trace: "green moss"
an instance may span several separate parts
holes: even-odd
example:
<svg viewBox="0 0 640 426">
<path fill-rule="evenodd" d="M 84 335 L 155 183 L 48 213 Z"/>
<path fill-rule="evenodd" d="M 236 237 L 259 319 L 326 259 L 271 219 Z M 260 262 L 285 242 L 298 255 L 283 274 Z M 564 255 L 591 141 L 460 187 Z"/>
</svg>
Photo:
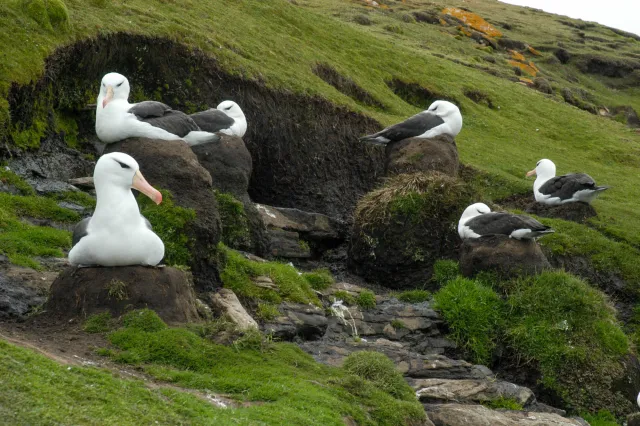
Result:
<svg viewBox="0 0 640 426">
<path fill-rule="evenodd" d="M 353 296 L 347 292 L 343 290 L 337 290 L 333 295 L 334 299 L 338 300 L 342 300 L 345 305 L 350 306 L 355 306 L 357 303 L 357 299 Z"/>
<path fill-rule="evenodd" d="M 596 414 L 586 413 L 581 413 L 580 416 L 581 417 L 588 422 L 590 426 L 618 426 L 619 422 L 617 421 L 616 417 L 607 410 L 599 410 Z"/>
<path fill-rule="evenodd" d="M 404 379 L 402 375 L 396 368 L 392 360 L 382 353 L 370 351 L 360 351 L 350 354 L 344 361 L 343 368 L 348 372 L 361 378 L 372 382 L 380 389 L 392 395 L 397 398 L 409 401 L 416 399 L 414 392 Z"/>
<path fill-rule="evenodd" d="M 395 319 L 390 322 L 391 326 L 395 329 L 402 329 L 406 328 L 406 325 L 401 320 Z"/>
<path fill-rule="evenodd" d="M 358 306 L 365 310 L 372 309 L 376 307 L 377 302 L 374 293 L 368 290 L 363 290 L 365 291 L 360 292 L 356 298 L 356 302 Z"/>
<path fill-rule="evenodd" d="M 489 364 L 504 324 L 504 303 L 492 289 L 474 281 L 458 277 L 447 284 L 434 295 L 435 307 L 443 316 L 450 328 L 450 337 L 465 354 L 468 359 L 475 363 Z"/>
<path fill-rule="evenodd" d="M 154 232 L 161 238 L 164 243 L 165 249 L 165 263 L 170 266 L 181 265 L 189 265 L 191 262 L 191 256 L 190 249 L 193 242 L 187 233 L 189 228 L 195 217 L 195 211 L 191 209 L 187 209 L 179 206 L 174 203 L 172 193 L 166 190 L 160 190 L 163 196 L 163 200 L 161 204 L 157 205 L 142 193 L 136 198 L 140 207 L 141 214 L 147 218 L 152 225 Z"/>
<path fill-rule="evenodd" d="M 1 208 L 11 211 L 16 215 L 45 219 L 50 219 L 54 221 L 70 223 L 78 221 L 82 218 L 78 214 L 70 210 L 59 207 L 55 201 L 48 198 L 33 196 L 20 196 L 0 193 L 0 204 Z"/>
<path fill-rule="evenodd" d="M 260 319 L 264 321 L 268 321 L 272 320 L 281 315 L 281 314 L 276 305 L 271 304 L 267 303 L 258 303 L 256 311 L 256 316 Z"/>
<path fill-rule="evenodd" d="M 415 290 L 408 290 L 398 294 L 397 297 L 398 300 L 408 303 L 419 303 L 424 302 L 430 299 L 431 295 L 428 291 L 424 290 L 417 289 Z"/>
<path fill-rule="evenodd" d="M 67 114 L 57 113 L 55 115 L 55 132 L 64 132 L 64 139 L 68 146 L 72 148 L 79 148 L 78 137 L 78 126 L 76 120 Z"/>
<path fill-rule="evenodd" d="M 460 275 L 459 265 L 458 262 L 451 260 L 438 260 L 434 265 L 433 280 L 442 286 L 446 284 L 450 281 L 456 278 Z"/>
<path fill-rule="evenodd" d="M 87 319 L 83 325 L 83 330 L 88 333 L 103 333 L 111 330 L 112 317 L 110 312 L 107 311 L 102 313 L 92 315 Z"/>
<path fill-rule="evenodd" d="M 251 243 L 249 224 L 243 204 L 230 194 L 221 192 L 216 190 L 215 194 L 218 204 L 218 212 L 219 210 L 222 226 L 222 240 L 225 245 L 236 249 L 249 247 Z"/>
<path fill-rule="evenodd" d="M 298 244 L 301 250 L 305 252 L 310 252 L 310 248 L 309 243 L 303 240 L 298 240 Z"/>
<path fill-rule="evenodd" d="M 261 263 L 248 260 L 240 254 L 221 244 L 217 247 L 220 254 L 221 276 L 224 287 L 232 289 L 240 297 L 259 300 L 274 303 L 279 303 L 284 300 L 300 303 L 312 303 L 319 306 L 320 302 L 307 280 L 292 266 L 277 262 L 269 262 Z M 268 276 L 279 288 L 278 292 L 256 286 L 251 279 L 259 276 Z"/>
<path fill-rule="evenodd" d="M 140 310 L 135 310 L 130 312 L 123 316 L 123 325 L 129 329 L 145 332 L 155 332 L 167 329 L 166 325 L 154 311 L 147 309 Z"/>
<path fill-rule="evenodd" d="M 302 276 L 308 281 L 310 286 L 315 290 L 323 290 L 327 288 L 332 285 L 335 281 L 332 275 L 328 269 L 316 269 L 315 271 L 302 273 Z"/>
<path fill-rule="evenodd" d="M 21 0 L 21 4 L 25 14 L 39 24 L 39 26 L 43 28 L 48 30 L 52 30 L 52 27 L 49 18 L 46 5 L 45 0 Z"/>
<path fill-rule="evenodd" d="M 20 195 L 35 196 L 35 190 L 25 181 L 20 177 L 11 171 L 0 165 L 0 182 L 7 185 L 12 186 L 18 190 Z"/>
<path fill-rule="evenodd" d="M 493 409 L 502 409 L 519 411 L 523 410 L 523 406 L 516 400 L 512 398 L 507 398 L 500 396 L 499 398 L 484 402 L 481 404 L 487 407 Z"/>
<path fill-rule="evenodd" d="M 57 30 L 66 32 L 66 31 L 70 30 L 70 20 L 68 11 L 66 6 L 63 0 L 46 0 L 46 9 L 49 21 L 52 27 Z"/>
<path fill-rule="evenodd" d="M 90 195 L 82 191 L 64 191 L 66 192 L 48 194 L 48 197 L 58 201 L 64 201 L 79 205 L 86 208 L 91 209 L 95 209 L 96 203 L 96 199 Z"/>
</svg>

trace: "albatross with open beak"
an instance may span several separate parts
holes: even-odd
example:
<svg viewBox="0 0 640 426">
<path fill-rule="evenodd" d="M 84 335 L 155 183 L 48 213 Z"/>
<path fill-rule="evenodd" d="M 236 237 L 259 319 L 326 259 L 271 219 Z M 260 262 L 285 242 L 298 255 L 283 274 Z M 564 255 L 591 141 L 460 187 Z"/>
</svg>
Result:
<svg viewBox="0 0 640 426">
<path fill-rule="evenodd" d="M 162 203 L 162 194 L 150 185 L 143 176 L 136 161 L 130 156 L 123 153 L 115 152 L 103 156 L 98 160 L 94 172 L 94 182 L 97 199 L 96 207 L 93 215 L 77 224 L 73 232 L 73 247 L 69 253 L 70 264 L 82 266 L 98 266 L 157 265 L 164 257 L 164 245 L 161 239 L 152 231 L 150 223 L 140 213 L 139 208 L 131 189 L 136 189 L 158 204 Z"/>
</svg>

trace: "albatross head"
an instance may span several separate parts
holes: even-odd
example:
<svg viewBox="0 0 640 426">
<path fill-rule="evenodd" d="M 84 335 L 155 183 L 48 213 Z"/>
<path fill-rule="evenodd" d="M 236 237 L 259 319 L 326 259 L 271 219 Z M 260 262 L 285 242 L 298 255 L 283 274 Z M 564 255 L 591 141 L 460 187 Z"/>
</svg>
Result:
<svg viewBox="0 0 640 426">
<path fill-rule="evenodd" d="M 464 211 L 461 217 L 461 220 L 467 220 L 482 214 L 489 213 L 491 212 L 490 208 L 486 204 L 482 203 L 476 203 L 467 207 Z"/>
<path fill-rule="evenodd" d="M 543 159 L 537 162 L 536 168 L 526 173 L 526 177 L 533 176 L 537 176 L 540 178 L 547 180 L 555 176 L 556 174 L 556 166 L 551 160 L 547 159 Z"/>
<path fill-rule="evenodd" d="M 459 108 L 454 104 L 450 102 L 442 100 L 439 100 L 432 103 L 429 107 L 427 111 L 433 113 L 450 125 L 452 136 L 455 137 L 460 131 L 462 127 L 462 117 Z"/>
<path fill-rule="evenodd" d="M 107 73 L 102 80 L 97 105 L 98 108 L 104 108 L 113 100 L 128 100 L 130 89 L 129 83 L 126 77 L 118 73 Z"/>
<path fill-rule="evenodd" d="M 245 118 L 244 114 L 238 104 L 229 100 L 227 100 L 220 103 L 216 108 L 217 109 L 223 112 L 230 117 L 236 119 L 243 119 Z"/>
<path fill-rule="evenodd" d="M 96 164 L 94 171 L 94 181 L 97 191 L 106 186 L 123 188 L 127 190 L 135 189 L 146 195 L 157 204 L 162 203 L 162 194 L 148 183 L 141 173 L 137 162 L 130 156 L 126 154 L 118 152 L 114 152 L 102 156 Z"/>
</svg>

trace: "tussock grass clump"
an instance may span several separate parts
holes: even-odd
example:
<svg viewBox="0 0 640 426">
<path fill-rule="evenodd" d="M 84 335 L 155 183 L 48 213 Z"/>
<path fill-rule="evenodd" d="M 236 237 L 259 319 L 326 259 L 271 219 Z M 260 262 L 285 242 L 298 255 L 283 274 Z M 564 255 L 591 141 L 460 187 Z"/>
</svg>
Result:
<svg viewBox="0 0 640 426">
<path fill-rule="evenodd" d="M 316 269 L 315 271 L 303 273 L 302 275 L 309 283 L 314 290 L 323 290 L 327 288 L 332 285 L 335 281 L 333 277 L 328 269 Z"/>
<path fill-rule="evenodd" d="M 244 205 L 231 194 L 221 192 L 216 190 L 214 191 L 218 204 L 218 209 L 222 225 L 222 242 L 229 247 L 236 248 L 248 247 L 251 242 L 249 225 Z"/>
<path fill-rule="evenodd" d="M 406 382 L 399 371 L 397 371 L 392 360 L 385 355 L 381 353 L 370 351 L 360 351 L 350 354 L 344 361 L 343 367 L 346 371 L 359 377 L 372 382 L 380 389 L 390 394 L 399 399 L 408 400 L 415 400 L 415 395 L 412 389 Z"/>
<path fill-rule="evenodd" d="M 107 311 L 102 313 L 92 315 L 86 320 L 83 326 L 83 330 L 88 333 L 101 333 L 109 331 L 111 329 L 112 317 L 110 312 Z"/>
<path fill-rule="evenodd" d="M 494 349 L 504 326 L 505 310 L 504 303 L 494 290 L 475 281 L 459 277 L 451 281 L 434 295 L 435 307 L 444 317 L 451 331 L 450 336 L 469 359 L 475 363 L 490 364 Z"/>
<path fill-rule="evenodd" d="M 147 309 L 140 310 L 135 310 L 130 312 L 123 316 L 123 323 L 125 327 L 146 332 L 153 332 L 163 330 L 167 328 L 167 326 L 157 314 L 153 310 Z"/>
<path fill-rule="evenodd" d="M 289 265 L 277 262 L 269 262 L 261 263 L 248 260 L 239 253 L 219 243 L 218 250 L 220 254 L 221 276 L 224 287 L 231 289 L 240 297 L 274 303 L 279 303 L 284 300 L 299 303 L 312 303 L 320 307 L 320 302 L 313 290 L 310 283 L 303 275 L 299 275 L 296 269 Z M 255 285 L 252 279 L 259 276 L 268 276 L 279 288 L 278 292 Z"/>
<path fill-rule="evenodd" d="M 175 204 L 171 192 L 167 190 L 160 190 L 163 196 L 163 200 L 161 204 L 157 205 L 145 195 L 141 194 L 137 197 L 137 201 L 140 207 L 140 211 L 143 216 L 147 218 L 152 225 L 154 232 L 163 240 L 165 247 L 165 264 L 172 266 L 180 266 L 189 265 L 191 260 L 190 248 L 192 244 L 192 240 L 188 235 L 186 229 L 195 219 L 195 210 L 181 207 Z"/>
<path fill-rule="evenodd" d="M 402 292 L 397 295 L 397 299 L 404 302 L 409 303 L 419 303 L 424 302 L 430 299 L 431 295 L 428 291 L 424 290 L 417 289 L 415 290 L 409 290 Z"/>
<path fill-rule="evenodd" d="M 366 310 L 375 308 L 377 303 L 376 300 L 375 295 L 372 291 L 364 290 L 356 298 L 356 302 L 362 309 Z"/>
<path fill-rule="evenodd" d="M 434 265 L 433 280 L 440 285 L 444 285 L 455 278 L 460 275 L 459 265 L 458 262 L 451 260 L 438 260 Z"/>
<path fill-rule="evenodd" d="M 267 321 L 272 320 L 281 315 L 280 311 L 278 310 L 277 306 L 269 303 L 258 303 L 256 311 L 256 315 L 259 319 Z"/>
</svg>

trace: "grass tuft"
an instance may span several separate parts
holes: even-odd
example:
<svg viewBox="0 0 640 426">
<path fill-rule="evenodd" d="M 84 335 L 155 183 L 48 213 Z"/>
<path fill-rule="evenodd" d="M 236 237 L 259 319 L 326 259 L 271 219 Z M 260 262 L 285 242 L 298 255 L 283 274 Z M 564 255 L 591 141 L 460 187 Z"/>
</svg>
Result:
<svg viewBox="0 0 640 426">
<path fill-rule="evenodd" d="M 377 303 L 376 301 L 375 294 L 371 291 L 365 290 L 360 292 L 356 298 L 356 302 L 362 309 L 367 310 L 375 308 Z"/>
<path fill-rule="evenodd" d="M 311 272 L 306 272 L 301 275 L 308 281 L 311 288 L 318 291 L 323 290 L 327 288 L 332 285 L 335 281 L 331 273 L 328 269 L 317 269 Z"/>
<path fill-rule="evenodd" d="M 401 293 L 397 295 L 397 299 L 403 302 L 410 303 L 419 303 L 424 302 L 430 299 L 431 295 L 428 291 L 424 290 L 417 289 L 415 290 L 408 290 Z"/>
<path fill-rule="evenodd" d="M 446 284 L 460 275 L 459 265 L 458 262 L 451 260 L 438 260 L 434 265 L 433 280 L 441 286 Z"/>
<path fill-rule="evenodd" d="M 146 332 L 154 332 L 164 330 L 168 327 L 166 325 L 155 312 L 149 309 L 143 309 L 141 310 L 135 310 L 128 313 L 123 316 L 123 323 L 126 328 L 138 330 Z"/>
<path fill-rule="evenodd" d="M 380 389 L 390 394 L 399 399 L 408 400 L 415 400 L 415 395 L 413 391 L 403 378 L 401 373 L 397 371 L 393 362 L 385 355 L 377 352 L 369 351 L 360 351 L 350 354 L 344 361 L 343 368 L 348 372 L 359 377 L 372 382 Z"/>
<path fill-rule="evenodd" d="M 102 333 L 110 331 L 111 327 L 112 318 L 111 313 L 107 311 L 102 313 L 91 315 L 85 322 L 83 326 L 83 330 L 88 333 Z"/>
</svg>

